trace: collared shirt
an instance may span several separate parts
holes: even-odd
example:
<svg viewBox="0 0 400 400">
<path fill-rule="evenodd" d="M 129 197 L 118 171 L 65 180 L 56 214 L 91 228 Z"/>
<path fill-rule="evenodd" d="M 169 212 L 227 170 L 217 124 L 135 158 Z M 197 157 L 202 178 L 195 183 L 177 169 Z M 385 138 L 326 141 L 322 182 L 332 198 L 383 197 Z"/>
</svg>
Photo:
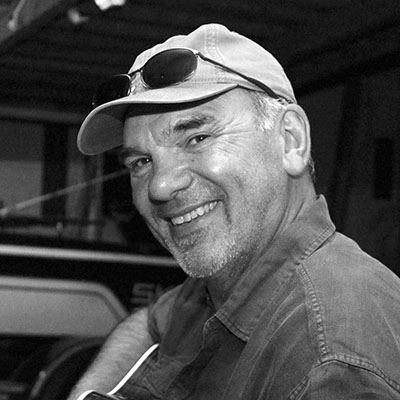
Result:
<svg viewBox="0 0 400 400">
<path fill-rule="evenodd" d="M 388 269 L 362 251 L 355 242 L 336 232 L 329 216 L 325 200 L 321 195 L 309 209 L 303 212 L 255 264 L 249 267 L 240 279 L 225 304 L 216 312 L 208 299 L 206 287 L 201 281 L 188 278 L 185 283 L 162 297 L 151 311 L 151 331 L 155 340 L 160 342 L 159 352 L 131 380 L 125 395 L 135 400 L 160 399 L 176 400 L 187 399 L 195 400 L 318 399 L 400 399 L 400 280 Z"/>
</svg>

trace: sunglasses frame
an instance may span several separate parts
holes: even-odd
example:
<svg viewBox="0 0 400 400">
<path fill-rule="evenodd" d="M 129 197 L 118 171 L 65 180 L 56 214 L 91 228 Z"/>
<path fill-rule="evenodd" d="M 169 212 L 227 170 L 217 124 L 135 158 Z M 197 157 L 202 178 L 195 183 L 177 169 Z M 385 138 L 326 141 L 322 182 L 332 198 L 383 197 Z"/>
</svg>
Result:
<svg viewBox="0 0 400 400">
<path fill-rule="evenodd" d="M 144 86 L 149 89 L 156 89 L 171 86 L 188 80 L 196 71 L 198 66 L 197 57 L 218 67 L 226 71 L 241 77 L 259 88 L 266 93 L 272 98 L 277 99 L 283 99 L 291 103 L 291 101 L 275 93 L 271 88 L 260 81 L 227 66 L 204 55 L 198 51 L 193 49 L 182 47 L 177 48 L 167 49 L 150 57 L 142 67 L 128 74 L 121 74 L 115 75 L 99 85 L 94 94 L 92 102 L 92 107 L 95 108 L 107 102 L 128 96 L 130 93 L 130 88 L 133 77 L 138 73 L 139 73 Z M 165 86 L 159 86 L 155 87 L 148 84 L 143 78 L 143 71 L 149 63 L 154 61 L 154 58 L 158 57 L 163 54 L 169 52 L 175 51 L 178 50 L 184 50 L 190 52 L 196 59 L 195 69 L 183 78 Z M 121 91 L 122 94 L 110 100 L 100 102 L 96 101 L 96 95 L 100 90 L 100 88 L 115 81 L 116 79 L 125 80 L 124 91 Z"/>
</svg>

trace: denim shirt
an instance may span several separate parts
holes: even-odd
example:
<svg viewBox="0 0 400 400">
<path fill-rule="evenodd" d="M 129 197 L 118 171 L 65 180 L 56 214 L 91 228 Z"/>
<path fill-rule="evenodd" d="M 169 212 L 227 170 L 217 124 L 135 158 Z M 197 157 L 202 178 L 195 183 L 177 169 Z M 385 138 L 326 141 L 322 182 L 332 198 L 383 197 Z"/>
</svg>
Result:
<svg viewBox="0 0 400 400">
<path fill-rule="evenodd" d="M 325 199 L 321 196 L 300 216 L 241 278 L 224 305 L 215 312 L 207 296 L 207 291 L 202 281 L 189 278 L 180 286 L 162 296 L 152 309 L 150 315 L 152 336 L 160 343 L 159 352 L 132 379 L 125 395 L 133 399 L 190 399 L 225 400 L 288 399 L 400 399 L 400 280 L 387 268 L 361 250 L 355 242 L 336 232 L 328 213 Z"/>
</svg>

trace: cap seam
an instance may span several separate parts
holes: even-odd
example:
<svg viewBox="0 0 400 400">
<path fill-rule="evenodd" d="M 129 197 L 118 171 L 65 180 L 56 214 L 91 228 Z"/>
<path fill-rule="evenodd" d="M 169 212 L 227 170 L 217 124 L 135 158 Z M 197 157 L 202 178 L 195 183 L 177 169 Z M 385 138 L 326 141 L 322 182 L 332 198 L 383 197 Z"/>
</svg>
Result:
<svg viewBox="0 0 400 400">
<path fill-rule="evenodd" d="M 210 28 L 210 34 L 209 36 L 207 31 L 207 38 L 206 42 L 209 46 L 210 50 L 210 54 L 213 58 L 217 57 L 219 62 L 224 63 L 224 58 L 219 50 L 217 45 L 218 39 L 218 31 L 217 26 L 211 25 Z M 227 72 L 217 67 L 213 67 L 214 71 L 215 78 L 217 82 L 222 82 L 226 81 Z"/>
</svg>

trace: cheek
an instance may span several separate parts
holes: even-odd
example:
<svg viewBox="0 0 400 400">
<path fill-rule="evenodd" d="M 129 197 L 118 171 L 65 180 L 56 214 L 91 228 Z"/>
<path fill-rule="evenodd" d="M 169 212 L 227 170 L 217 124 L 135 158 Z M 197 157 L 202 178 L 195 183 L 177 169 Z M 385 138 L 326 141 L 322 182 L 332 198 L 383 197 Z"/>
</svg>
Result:
<svg viewBox="0 0 400 400">
<path fill-rule="evenodd" d="M 138 182 L 133 182 L 131 179 L 131 184 L 132 202 L 140 214 L 144 217 L 146 217 L 148 213 L 149 207 L 148 192 L 146 188 L 147 186 L 143 183 L 138 184 Z"/>
<path fill-rule="evenodd" d="M 165 244 L 163 239 L 159 232 L 160 226 L 154 216 L 151 204 L 148 195 L 147 186 L 140 185 L 132 186 L 132 202 L 143 219 L 151 232 L 156 239 L 165 247 Z"/>
<path fill-rule="evenodd" d="M 212 176 L 217 178 L 235 170 L 238 168 L 243 169 L 247 163 L 243 162 L 243 157 L 240 156 L 239 149 L 234 150 L 233 145 L 227 149 L 227 146 L 217 146 L 211 151 L 203 154 L 196 165 L 196 169 L 203 172 L 204 175 Z"/>
</svg>

